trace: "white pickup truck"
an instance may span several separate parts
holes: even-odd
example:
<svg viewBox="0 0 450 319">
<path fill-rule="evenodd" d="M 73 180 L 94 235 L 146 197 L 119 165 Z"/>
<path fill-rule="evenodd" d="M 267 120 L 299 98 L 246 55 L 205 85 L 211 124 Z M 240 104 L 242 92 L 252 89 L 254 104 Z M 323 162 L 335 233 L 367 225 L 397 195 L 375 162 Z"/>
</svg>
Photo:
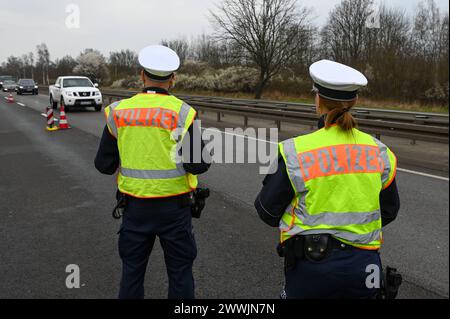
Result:
<svg viewBox="0 0 450 319">
<path fill-rule="evenodd" d="M 98 84 L 93 84 L 89 78 L 76 76 L 63 76 L 58 78 L 55 84 L 49 87 L 50 103 L 55 110 L 59 104 L 64 103 L 66 112 L 70 110 L 71 107 L 94 107 L 97 112 L 101 111 L 103 102 L 101 93 L 98 88 Z"/>
</svg>

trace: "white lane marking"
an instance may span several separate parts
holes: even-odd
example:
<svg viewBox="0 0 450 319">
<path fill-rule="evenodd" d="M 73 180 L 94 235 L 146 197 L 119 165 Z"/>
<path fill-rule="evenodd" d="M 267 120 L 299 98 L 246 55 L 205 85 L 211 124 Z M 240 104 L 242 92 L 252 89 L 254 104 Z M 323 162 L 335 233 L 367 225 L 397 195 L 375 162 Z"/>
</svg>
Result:
<svg viewBox="0 0 450 319">
<path fill-rule="evenodd" d="M 278 145 L 278 143 L 261 139 L 255 138 L 256 137 L 246 136 L 242 135 L 228 132 L 222 131 L 219 129 L 208 128 L 204 128 L 201 130 L 208 131 L 212 131 L 219 132 L 223 134 L 228 135 L 240 137 L 243 137 L 250 140 L 259 141 L 264 143 L 268 143 L 274 145 Z"/>
<path fill-rule="evenodd" d="M 406 173 L 422 176 L 445 181 L 449 182 L 449 178 L 433 175 L 420 172 L 404 169 L 398 168 L 397 170 L 401 172 Z"/>
<path fill-rule="evenodd" d="M 421 172 L 410 170 L 399 168 L 397 170 L 404 173 L 416 175 L 435 179 L 449 182 L 449 178 L 444 177 L 435 175 L 428 174 Z M 219 130 L 219 129 L 204 128 L 201 130 L 208 131 L 217 131 L 223 133 L 221 134 L 236 136 L 240 137 L 244 137 L 251 140 L 254 140 L 267 143 L 274 145 L 278 145 L 278 143 L 273 142 L 248 136 L 244 136 L 239 134 L 236 134 Z"/>
<path fill-rule="evenodd" d="M 26 105 L 22 103 L 17 102 L 18 105 L 25 107 Z"/>
</svg>

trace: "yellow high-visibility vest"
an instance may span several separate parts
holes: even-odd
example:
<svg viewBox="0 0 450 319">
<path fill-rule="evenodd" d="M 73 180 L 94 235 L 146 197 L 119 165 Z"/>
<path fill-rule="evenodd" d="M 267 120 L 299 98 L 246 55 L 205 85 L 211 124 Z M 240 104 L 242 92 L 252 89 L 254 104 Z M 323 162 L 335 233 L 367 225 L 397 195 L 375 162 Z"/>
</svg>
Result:
<svg viewBox="0 0 450 319">
<path fill-rule="evenodd" d="M 186 172 L 183 167 L 181 160 L 177 159 L 177 149 L 195 118 L 197 112 L 187 104 L 173 96 L 160 94 L 142 93 L 130 98 L 112 104 L 105 109 L 105 114 L 109 131 L 117 139 L 120 156 L 120 168 L 118 178 L 118 187 L 121 192 L 137 198 L 160 198 L 176 196 L 193 191 L 198 185 L 197 177 Z"/>
<path fill-rule="evenodd" d="M 337 239 L 347 244 L 367 250 L 378 250 L 382 243 L 382 224 L 380 206 L 380 192 L 392 183 L 396 174 L 397 160 L 393 152 L 381 142 L 371 136 L 356 129 L 346 133 L 336 125 L 328 129 L 323 129 L 311 134 L 288 140 L 279 145 L 280 151 L 286 164 L 288 174 L 296 195 L 283 216 L 280 225 L 282 243 L 294 236 L 313 234 L 330 234 Z"/>
</svg>

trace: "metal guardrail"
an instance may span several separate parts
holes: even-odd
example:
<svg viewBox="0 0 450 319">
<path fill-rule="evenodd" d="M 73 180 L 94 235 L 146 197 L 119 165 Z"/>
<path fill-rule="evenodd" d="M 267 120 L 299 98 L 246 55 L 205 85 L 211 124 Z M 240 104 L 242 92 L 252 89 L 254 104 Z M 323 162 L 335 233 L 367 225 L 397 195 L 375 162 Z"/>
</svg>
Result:
<svg viewBox="0 0 450 319">
<path fill-rule="evenodd" d="M 443 114 L 363 108 L 355 108 L 352 113 L 358 121 L 360 128 L 366 132 L 375 135 L 379 138 L 386 136 L 405 138 L 414 141 L 418 140 L 444 143 L 449 144 L 449 115 Z M 236 99 L 202 96 L 176 95 L 181 99 L 187 102 L 198 110 L 217 113 L 217 121 L 220 122 L 225 114 L 242 116 L 244 128 L 248 126 L 248 118 L 255 118 L 275 121 L 280 131 L 282 122 L 301 124 L 313 127 L 317 125 L 318 117 L 315 110 L 315 106 L 310 104 L 289 103 L 274 101 Z M 102 90 L 103 98 L 110 103 L 117 100 L 131 97 L 138 93 L 137 91 L 109 90 Z"/>
<path fill-rule="evenodd" d="M 365 132 L 376 135 L 379 139 L 383 136 L 390 136 L 410 139 L 414 141 L 418 140 L 445 143 L 449 144 L 449 116 L 440 114 L 409 112 L 385 110 L 362 108 L 355 108 L 353 114 L 358 120 L 359 125 Z M 282 122 L 294 123 L 311 126 L 316 126 L 318 118 L 314 105 L 306 104 L 287 103 L 271 101 L 264 101 L 222 98 L 199 96 L 176 95 L 198 110 L 217 113 L 217 121 L 221 121 L 224 114 L 243 116 L 244 120 L 244 127 L 247 127 L 249 118 L 255 118 L 275 121 L 280 131 Z M 125 91 L 102 90 L 103 96 L 111 101 L 130 97 L 139 92 Z"/>
</svg>

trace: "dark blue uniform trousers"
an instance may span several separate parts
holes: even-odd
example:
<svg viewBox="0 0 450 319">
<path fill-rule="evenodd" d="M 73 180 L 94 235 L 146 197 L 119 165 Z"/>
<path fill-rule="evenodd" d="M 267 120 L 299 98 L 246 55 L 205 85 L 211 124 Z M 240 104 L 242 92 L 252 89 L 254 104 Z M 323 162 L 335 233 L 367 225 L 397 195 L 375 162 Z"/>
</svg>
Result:
<svg viewBox="0 0 450 319">
<path fill-rule="evenodd" d="M 128 205 L 125 211 L 119 238 L 119 253 L 123 263 L 123 268 L 119 299 L 144 299 L 144 279 L 149 258 L 157 235 L 159 238 L 164 254 L 169 282 L 168 299 L 195 299 L 194 288 L 194 281 L 192 271 L 193 263 L 197 255 L 197 250 L 193 231 L 190 207 L 180 207 L 180 200 L 168 199 L 164 200 L 142 200 L 133 198 L 128 200 Z"/>
<path fill-rule="evenodd" d="M 320 262 L 313 262 L 306 259 L 297 260 L 296 264 L 294 268 L 286 272 L 286 285 L 285 290 L 287 299 L 373 299 L 377 294 L 377 289 L 371 289 L 366 287 L 366 281 L 370 273 L 366 273 L 367 266 L 372 265 L 376 265 L 379 267 L 381 276 L 381 261 L 379 253 L 375 251 L 362 250 L 350 247 L 345 250 L 336 249 L 330 252 L 326 259 Z"/>
</svg>

